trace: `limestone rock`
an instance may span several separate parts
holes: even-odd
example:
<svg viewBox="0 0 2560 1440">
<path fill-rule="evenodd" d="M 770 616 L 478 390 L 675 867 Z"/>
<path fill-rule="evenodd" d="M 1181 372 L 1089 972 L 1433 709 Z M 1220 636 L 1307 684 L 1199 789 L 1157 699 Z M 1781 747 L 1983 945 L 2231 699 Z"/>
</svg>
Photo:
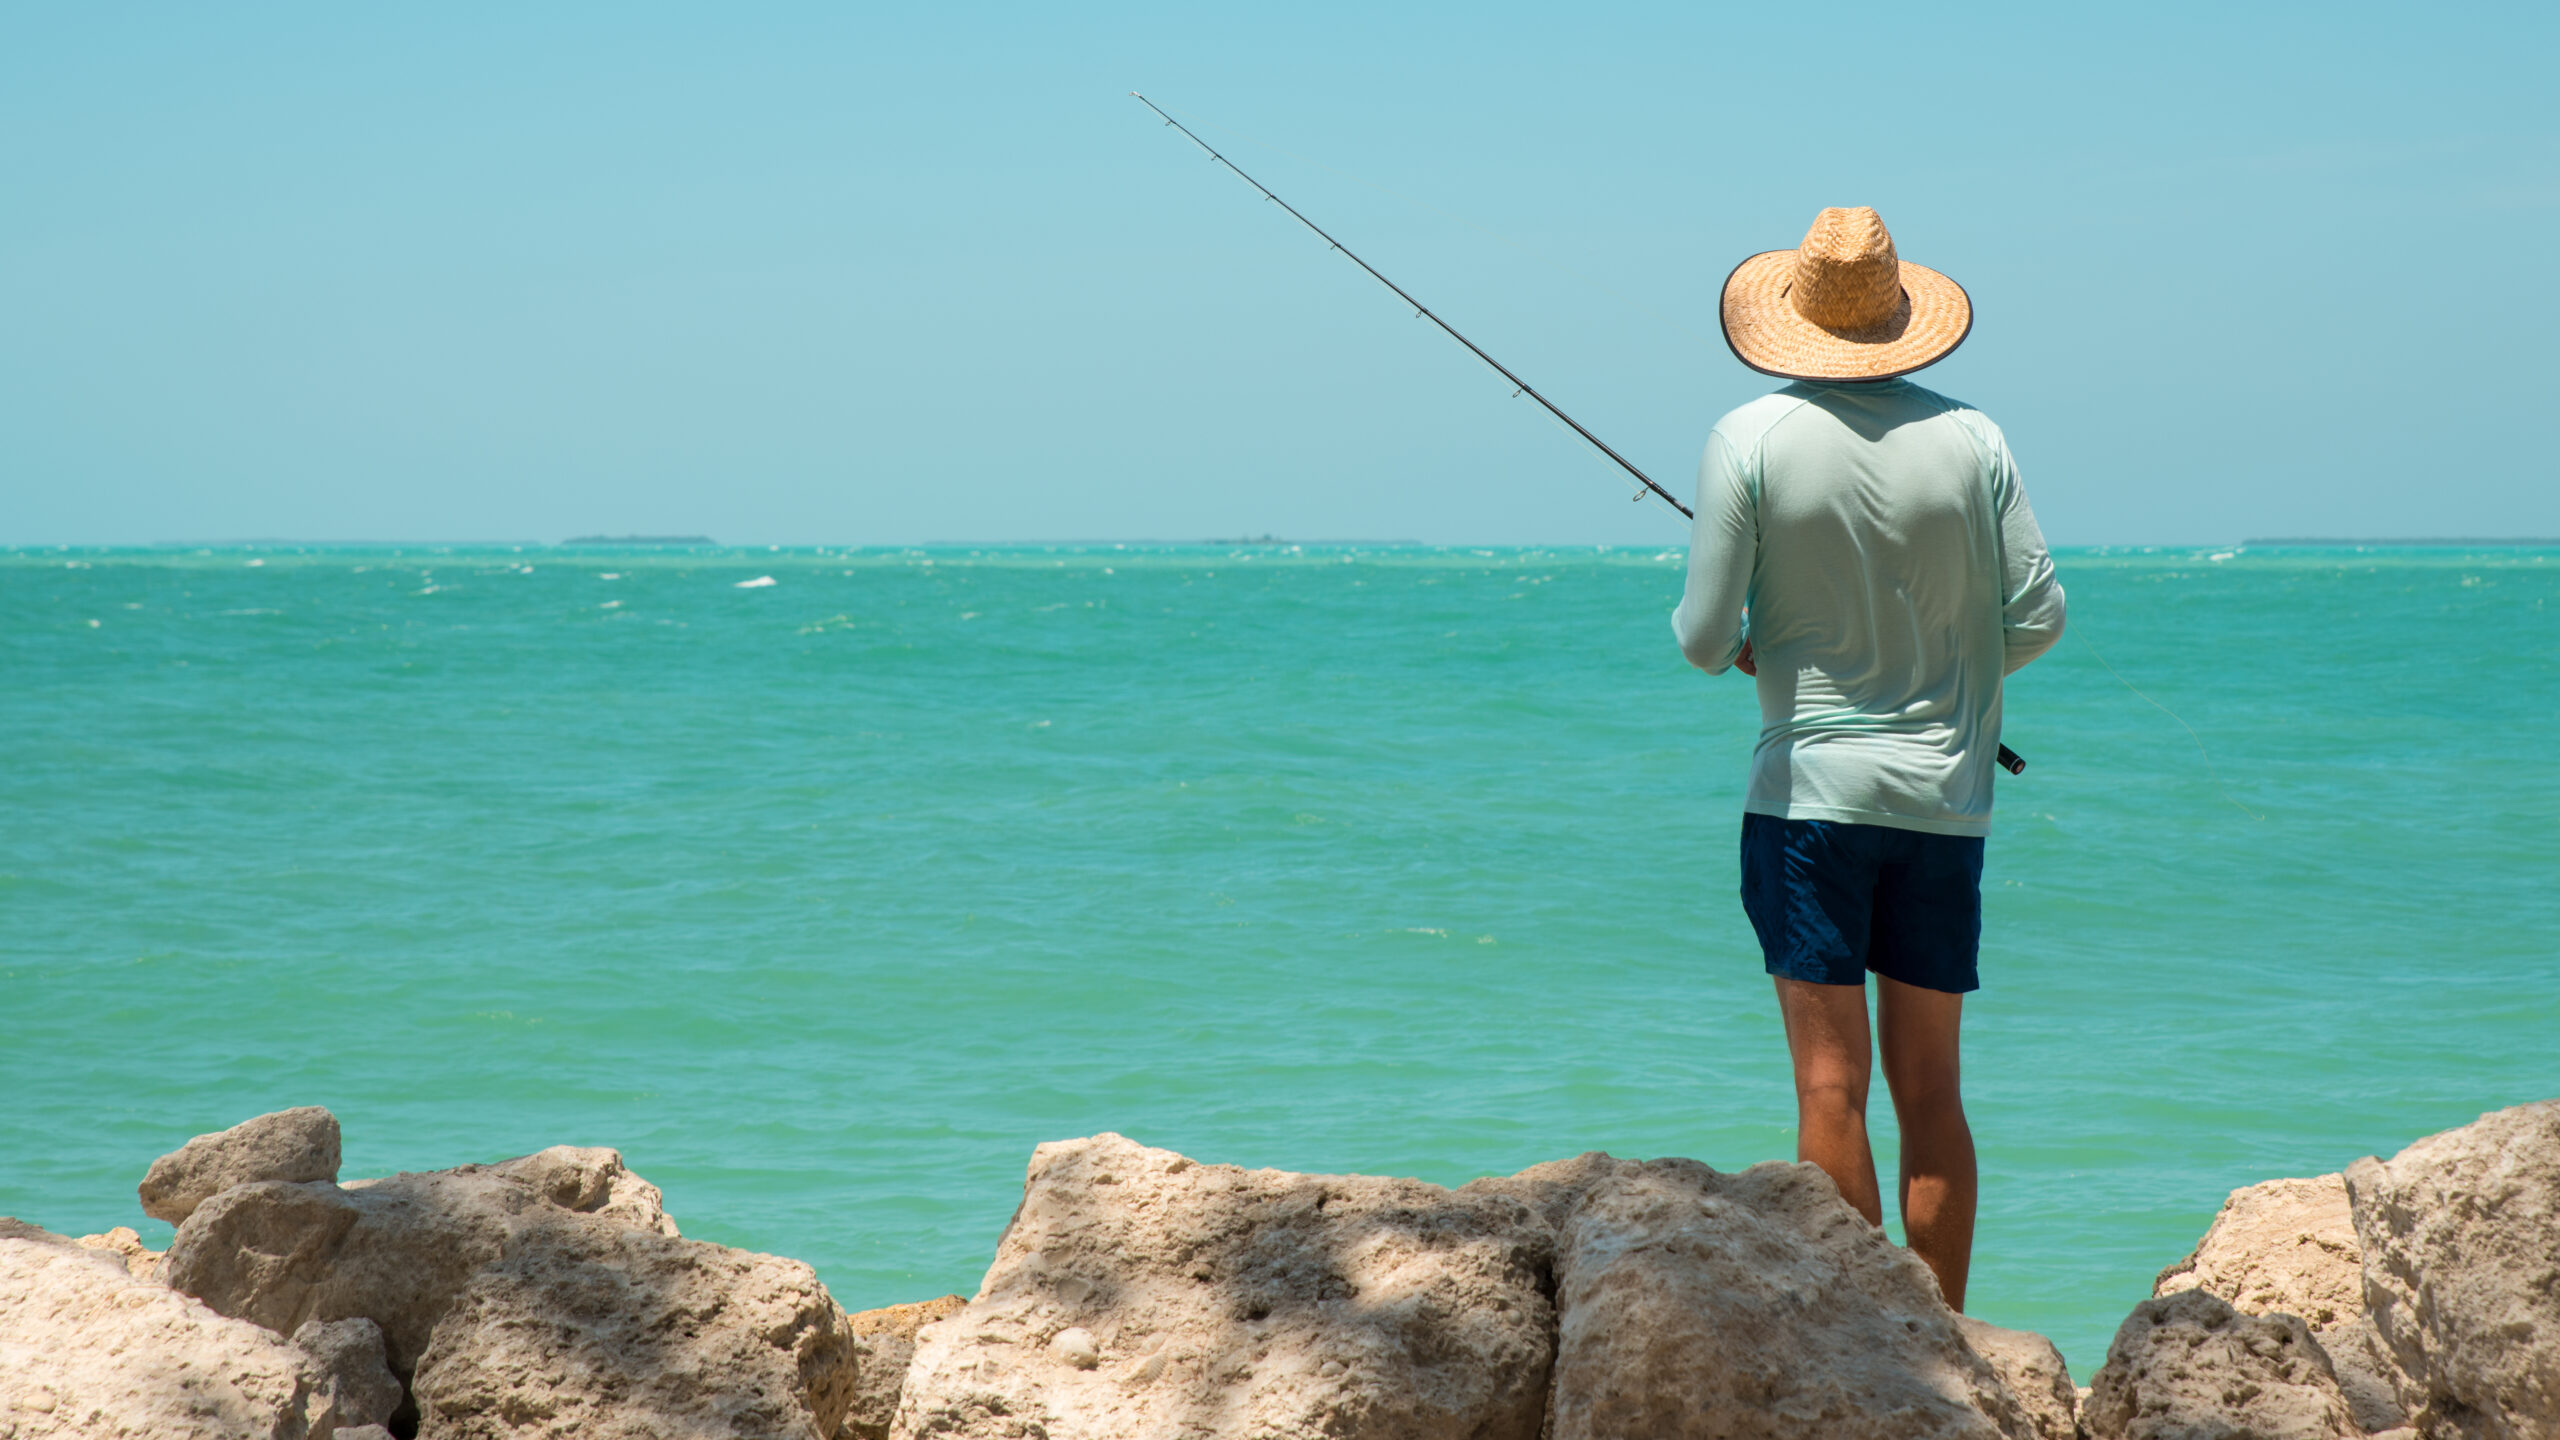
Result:
<svg viewBox="0 0 2560 1440">
<path fill-rule="evenodd" d="M 163 1260 L 162 1278 L 173 1288 L 202 1299 L 216 1311 L 288 1336 L 310 1319 L 341 1319 L 369 1312 L 362 1307 L 321 1314 L 320 1290 L 331 1282 L 349 1234 L 366 1212 L 351 1194 L 327 1182 L 301 1183 L 266 1181 L 233 1186 L 192 1211 Z"/>
<path fill-rule="evenodd" d="M 2390 1160 L 2360 1159 L 2344 1175 L 2363 1254 L 2364 1295 L 2375 1331 L 2403 1380 L 2402 1398 L 2423 1434 L 2469 1440 L 2547 1440 L 2560 1433 L 2560 1099 L 2493 1112 L 2473 1124 L 2420 1140 Z"/>
<path fill-rule="evenodd" d="M 391 1371 L 410 1377 L 437 1323 L 472 1277 L 501 1258 L 520 1229 L 565 1215 L 585 1213 L 611 1228 L 629 1228 L 673 1238 L 655 1188 L 624 1170 L 615 1151 L 557 1148 L 513 1161 L 352 1182 L 348 1184 L 263 1182 L 232 1187 L 199 1207 L 180 1228 L 163 1263 L 163 1279 L 222 1312 L 288 1335 L 310 1320 L 371 1319 L 382 1328 Z"/>
<path fill-rule="evenodd" d="M 1179 1436 L 1324 1436 L 1334 1440 L 1537 1440 L 1549 1363 L 1552 1310 L 1542 1285 L 1551 1257 L 1548 1226 L 1518 1197 L 1379 1177 L 1305 1175 L 1208 1165 L 1109 1134 L 1039 1146 L 1031 1159 L 1023 1200 L 978 1294 L 959 1314 L 921 1330 L 892 1433 L 900 1437 L 1041 1437 L 1045 1440 L 1166 1440 Z M 1064 1331 L 1082 1328 L 1093 1340 L 1092 1369 L 1051 1343 Z"/>
<path fill-rule="evenodd" d="M 854 1391 L 857 1351 L 840 1312 L 806 1265 L 556 1210 L 513 1235 L 504 1258 L 475 1274 L 435 1326 L 413 1380 L 422 1440 L 647 1440 L 674 1435 L 720 1436 L 727 1440 L 810 1440 L 835 1434 Z"/>
<path fill-rule="evenodd" d="M 676 1223 L 664 1212 L 662 1191 L 627 1169 L 619 1152 L 611 1148 L 558 1146 L 489 1167 L 492 1173 L 526 1182 L 550 1204 L 575 1212 L 597 1214 L 625 1225 L 679 1238 Z"/>
<path fill-rule="evenodd" d="M 1556 1440 L 1643 1436 L 1651 1440 L 1787 1440 L 1815 1434 L 1831 1440 L 2019 1440 L 2069 1434 L 2070 1393 L 2057 1356 L 2011 1365 L 2023 1377 L 2049 1364 L 2039 1404 L 2064 1418 L 2042 1424 L 1968 1338 L 1922 1262 L 1856 1215 L 1818 1168 L 1772 1161 L 1731 1176 L 1686 1159 L 1633 1162 L 1591 1154 L 1477 1186 L 1535 1197 L 1557 1222 L 1556 1303 L 1560 1315 L 1549 1434 Z"/>
<path fill-rule="evenodd" d="M 852 1396 L 858 1352 L 835 1307 L 804 1265 L 680 1239 L 655 1187 L 628 1172 L 614 1150 L 559 1147 L 507 1162 L 338 1184 L 267 1181 L 233 1186 L 200 1205 L 181 1227 L 165 1262 L 168 1282 L 224 1313 L 273 1329 L 366 1351 L 368 1339 L 338 1326 L 379 1327 L 379 1363 L 409 1386 L 428 1436 L 717 1434 L 808 1439 L 831 1435 Z M 382 1418 L 379 1384 L 340 1373 L 326 1393 L 350 1425 Z"/>
<path fill-rule="evenodd" d="M 2081 1414 L 2091 1440 L 2349 1440 L 2365 1433 L 2354 1423 L 2327 1358 L 2303 1321 L 2288 1313 L 2245 1316 L 2218 1296 L 2198 1288 L 2140 1302 L 2119 1329 Z"/>
<path fill-rule="evenodd" d="M 2081 1393 L 2072 1383 L 2064 1358 L 2050 1339 L 2039 1334 L 1996 1327 L 1970 1316 L 1958 1314 L 1955 1321 L 1968 1346 L 1988 1363 L 2025 1412 L 2036 1440 L 2079 1440 L 2078 1414 Z"/>
<path fill-rule="evenodd" d="M 404 1386 L 388 1369 L 381 1329 L 370 1319 L 356 1318 L 332 1322 L 308 1321 L 293 1334 L 293 1343 L 306 1357 L 305 1368 L 314 1390 L 314 1434 L 345 1436 L 350 1430 L 388 1422 L 405 1397 Z"/>
<path fill-rule="evenodd" d="M 222 1317 L 189 1297 L 130 1276 L 117 1255 L 83 1248 L 62 1237 L 26 1238 L 17 1226 L 0 1239 L 0 1434 L 15 1440 L 101 1440 L 107 1436 L 160 1440 L 306 1440 L 310 1387 L 299 1350 L 257 1326 Z"/>
<path fill-rule="evenodd" d="M 2284 1312 L 2301 1318 L 2316 1333 L 2348 1322 L 2363 1311 L 2360 1253 L 2343 1176 L 2334 1174 L 2305 1179 L 2275 1179 L 2232 1191 L 2192 1254 L 2162 1272 L 2155 1283 L 2155 1298 L 2186 1289 L 2204 1289 L 2224 1299 L 2243 1315 Z"/>
<path fill-rule="evenodd" d="M 2407 1384 L 2368 1316 L 2360 1310 L 2354 1318 L 2338 1326 L 2312 1332 L 2331 1361 L 2342 1392 L 2359 1427 L 2375 1434 L 2386 1434 L 2409 1425 L 2409 1413 L 2400 1394 Z"/>
<path fill-rule="evenodd" d="M 850 1315 L 845 1322 L 860 1349 L 855 1393 L 836 1440 L 888 1440 L 920 1328 L 958 1313 L 967 1303 L 966 1296 L 950 1295 L 934 1300 L 897 1305 Z"/>
<path fill-rule="evenodd" d="M 24 1240 L 36 1243 L 63 1246 L 77 1246 L 78 1242 L 46 1230 L 36 1224 L 11 1217 L 0 1216 L 0 1240 Z"/>
<path fill-rule="evenodd" d="M 341 1140 L 338 1120 L 323 1107 L 299 1107 L 257 1117 L 224 1131 L 198 1136 L 153 1163 L 137 1190 L 144 1213 L 175 1225 L 184 1222 L 201 1203 L 237 1185 L 262 1181 L 335 1181 L 340 1166 Z"/>
<path fill-rule="evenodd" d="M 121 1259 L 128 1272 L 136 1278 L 148 1280 L 157 1278 L 158 1267 L 163 1253 L 150 1250 L 144 1245 L 136 1231 L 130 1227 L 117 1226 L 104 1233 L 79 1237 L 76 1243 L 82 1247 L 116 1255 Z"/>
<path fill-rule="evenodd" d="M 2233 1191 L 2192 1254 L 2162 1272 L 2155 1284 L 2155 1297 L 2197 1288 L 2219 1296 L 2243 1315 L 2290 1314 L 2303 1320 L 2328 1356 L 2355 1421 L 2367 1431 L 2386 1431 L 2407 1421 L 2398 1394 L 2401 1382 L 2365 1315 L 2361 1255 L 2343 1175 L 2271 1180 Z"/>
</svg>

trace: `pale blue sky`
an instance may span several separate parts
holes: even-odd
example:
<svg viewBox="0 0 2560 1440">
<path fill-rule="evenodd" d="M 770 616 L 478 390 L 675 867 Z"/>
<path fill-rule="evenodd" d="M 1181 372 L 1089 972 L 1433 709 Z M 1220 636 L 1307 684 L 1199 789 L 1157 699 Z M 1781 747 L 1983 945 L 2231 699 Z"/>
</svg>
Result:
<svg viewBox="0 0 2560 1440">
<path fill-rule="evenodd" d="M 2550 6 L 1278 6 L 1274 7 L 16 5 L 0 20 L 0 544 L 277 537 L 554 539 L 581 532 L 699 532 L 742 543 L 1235 536 L 1533 542 L 1677 540 L 1680 531 L 1497 382 L 1125 96 L 1140 88 L 1209 136 L 1682 494 L 1714 417 L 1767 387 L 1716 340 L 1715 291 L 1744 253 L 1792 245 L 1820 205 L 1877 205 L 1909 258 L 1950 272 L 1976 296 L 1976 333 L 1922 381 L 1979 404 L 2005 425 L 2057 543 L 2213 542 L 2267 534 L 2560 534 L 2550 435 L 2560 313 L 2560 27 Z M 1558 266 L 1325 166 L 1488 225 Z"/>
</svg>

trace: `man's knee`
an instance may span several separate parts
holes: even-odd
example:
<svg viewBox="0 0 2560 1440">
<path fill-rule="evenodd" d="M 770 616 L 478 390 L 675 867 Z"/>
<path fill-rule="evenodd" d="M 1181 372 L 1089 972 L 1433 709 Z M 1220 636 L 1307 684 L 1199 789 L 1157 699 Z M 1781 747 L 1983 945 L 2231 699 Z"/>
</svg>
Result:
<svg viewBox="0 0 2560 1440">
<path fill-rule="evenodd" d="M 1795 1089 L 1800 1111 L 1809 1116 L 1863 1119 L 1868 1098 L 1868 1086 L 1862 1077 L 1854 1080 L 1844 1075 L 1806 1077 L 1799 1075 Z"/>
</svg>

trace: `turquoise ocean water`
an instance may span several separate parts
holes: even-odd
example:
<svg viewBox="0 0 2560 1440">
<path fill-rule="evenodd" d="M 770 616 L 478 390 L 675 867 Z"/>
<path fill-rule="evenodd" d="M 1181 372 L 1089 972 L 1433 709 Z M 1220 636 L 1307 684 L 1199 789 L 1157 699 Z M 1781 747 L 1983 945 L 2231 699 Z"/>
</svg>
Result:
<svg viewBox="0 0 2560 1440">
<path fill-rule="evenodd" d="M 143 1220 L 131 1189 L 150 1159 L 191 1135 L 284 1105 L 325 1103 L 345 1121 L 349 1175 L 494 1159 L 555 1143 L 618 1145 L 694 1236 L 805 1258 L 853 1309 L 975 1288 L 1036 1142 L 1112 1129 L 1210 1161 L 1462 1180 L 1596 1148 L 1738 1166 L 1793 1153 L 1786 1068 L 1770 995 L 1734 896 L 1737 807 L 1756 714 L 1746 682 L 1688 671 L 1669 640 L 1676 551 L 1090 546 L 1050 549 L 620 551 L 486 548 L 0 551 L 0 1212 L 75 1233 Z M 2008 737 L 2032 768 L 2003 784 L 1987 879 L 1986 989 L 1968 1006 L 1968 1087 L 1986 1175 L 1972 1309 L 2056 1336 L 2084 1383 L 2118 1320 L 2239 1183 L 2323 1171 L 2560 1086 L 2560 550 L 2068 551 L 2073 638 L 2010 683 Z M 2200 731 L 2213 757 L 2100 666 L 2098 655 Z"/>
</svg>

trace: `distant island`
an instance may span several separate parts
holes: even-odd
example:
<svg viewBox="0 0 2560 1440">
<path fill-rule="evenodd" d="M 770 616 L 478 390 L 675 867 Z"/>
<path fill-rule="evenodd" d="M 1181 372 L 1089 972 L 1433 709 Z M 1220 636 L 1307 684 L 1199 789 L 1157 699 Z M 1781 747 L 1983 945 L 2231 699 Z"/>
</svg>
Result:
<svg viewBox="0 0 2560 1440">
<path fill-rule="evenodd" d="M 2241 543 L 2248 546 L 2351 547 L 2394 546 L 2403 547 L 2494 547 L 2549 548 L 2560 547 L 2560 538 L 2506 537 L 2384 537 L 2364 538 L 2342 537 L 2280 537 L 2248 539 Z"/>
<path fill-rule="evenodd" d="M 1302 546 L 1311 545 L 1323 547 L 1338 546 L 1411 547 L 1425 543 L 1414 540 L 1312 539 L 1293 539 L 1266 535 L 1208 539 L 1197 543 L 1212 545 L 1237 546 Z"/>
<path fill-rule="evenodd" d="M 691 547 L 713 547 L 718 543 L 708 536 L 589 535 L 569 538 L 560 542 L 563 547 L 589 545 Z"/>
<path fill-rule="evenodd" d="M 1104 538 L 976 540 L 950 539 L 927 539 L 910 548 L 937 549 L 979 548 L 984 549 L 1097 549 L 1105 547 L 1177 547 L 1196 546 L 1417 548 L 1425 548 L 1426 542 L 1410 539 L 1342 538 L 1290 538 L 1266 534 L 1259 536 L 1192 538 L 1136 537 Z"/>
<path fill-rule="evenodd" d="M 331 539 L 248 537 L 216 540 L 165 540 L 149 542 L 150 549 L 346 549 L 409 548 L 426 549 L 510 549 L 541 548 L 546 542 L 532 540 L 472 539 Z"/>
</svg>

